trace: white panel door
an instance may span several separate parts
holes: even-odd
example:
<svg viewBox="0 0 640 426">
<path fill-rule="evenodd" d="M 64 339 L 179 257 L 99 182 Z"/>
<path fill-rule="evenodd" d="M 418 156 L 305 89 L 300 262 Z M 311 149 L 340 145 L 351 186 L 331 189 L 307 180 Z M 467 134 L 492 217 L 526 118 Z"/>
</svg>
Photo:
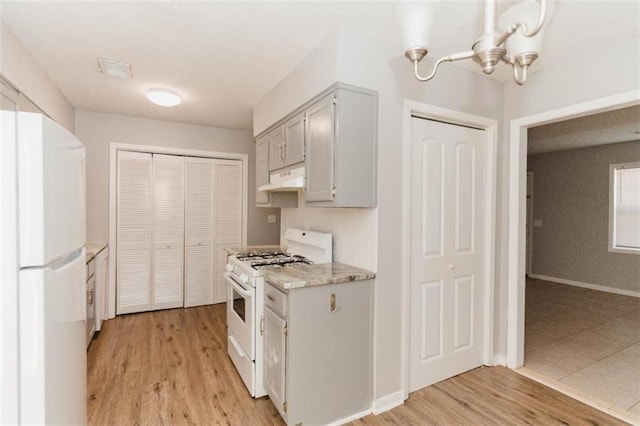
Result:
<svg viewBox="0 0 640 426">
<path fill-rule="evenodd" d="M 226 301 L 226 281 L 224 275 L 227 259 L 227 253 L 225 249 L 231 247 L 239 247 L 242 243 L 242 196 L 243 192 L 242 169 L 242 162 L 237 160 L 215 160 L 214 183 L 215 200 L 214 205 L 214 237 L 215 245 L 214 254 L 215 258 L 214 285 L 214 303 L 222 303 Z"/>
<path fill-rule="evenodd" d="M 185 236 L 185 295 L 184 306 L 189 307 L 214 303 L 214 246 L 213 242 L 214 234 L 213 228 L 214 224 L 214 159 L 196 158 L 187 157 L 186 161 Z"/>
<path fill-rule="evenodd" d="M 152 309 L 165 309 L 183 306 L 184 244 L 184 157 L 178 156 L 154 154 L 153 159 L 154 176 L 153 181 L 153 221 L 154 227 L 153 238 Z"/>
<path fill-rule="evenodd" d="M 152 306 L 151 295 L 151 284 L 152 232 L 153 228 L 152 217 L 152 155 L 147 153 L 118 151 L 117 190 L 117 250 L 116 269 L 117 291 L 117 314 L 122 314 L 150 310 Z"/>
<path fill-rule="evenodd" d="M 412 117 L 411 255 L 410 391 L 414 391 L 481 365 L 483 361 L 484 341 L 483 337 L 485 265 L 488 254 L 485 249 L 485 221 L 486 167 L 485 148 L 486 136 L 485 131 Z"/>
</svg>

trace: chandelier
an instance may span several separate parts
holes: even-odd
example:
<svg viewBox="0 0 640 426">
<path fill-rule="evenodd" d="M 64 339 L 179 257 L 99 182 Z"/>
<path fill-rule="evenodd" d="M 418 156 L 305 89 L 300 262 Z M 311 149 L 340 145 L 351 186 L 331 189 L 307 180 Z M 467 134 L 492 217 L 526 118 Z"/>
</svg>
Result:
<svg viewBox="0 0 640 426">
<path fill-rule="evenodd" d="M 425 2 L 421 3 L 405 4 L 404 9 L 405 45 L 410 47 L 405 51 L 405 55 L 413 64 L 415 77 L 420 81 L 429 81 L 434 77 L 440 65 L 445 62 L 453 62 L 468 59 L 472 59 L 481 66 L 484 74 L 491 74 L 501 61 L 512 66 L 514 79 L 517 84 L 522 85 L 526 82 L 528 68 L 537 59 L 541 44 L 542 32 L 548 13 L 548 0 L 525 0 L 509 8 L 500 18 L 500 26 L 505 29 L 501 31 L 496 29 L 496 0 L 486 0 L 484 15 L 484 32 L 472 46 L 471 50 L 452 54 L 441 58 L 437 60 L 431 74 L 425 77 L 421 76 L 419 72 L 419 63 L 428 53 L 427 47 L 423 45 L 426 39 L 425 30 L 429 30 L 429 20 L 434 18 L 434 13 L 425 12 L 424 7 L 430 8 L 436 3 Z M 536 24 L 533 28 L 529 28 L 532 22 Z"/>
</svg>

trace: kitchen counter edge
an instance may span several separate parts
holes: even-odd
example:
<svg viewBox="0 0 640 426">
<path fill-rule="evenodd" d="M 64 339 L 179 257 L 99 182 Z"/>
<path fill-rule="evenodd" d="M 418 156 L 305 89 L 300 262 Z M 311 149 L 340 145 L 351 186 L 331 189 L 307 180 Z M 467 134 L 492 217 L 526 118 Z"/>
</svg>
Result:
<svg viewBox="0 0 640 426">
<path fill-rule="evenodd" d="M 96 256 L 106 248 L 108 244 L 105 242 L 97 242 L 95 243 L 87 243 L 85 244 L 86 252 L 86 263 L 88 263 L 93 260 Z"/>
<path fill-rule="evenodd" d="M 335 262 L 325 264 L 295 265 L 277 269 L 263 269 L 265 281 L 275 286 L 285 290 L 332 284 L 345 283 L 357 281 L 374 279 L 377 275 L 373 272 L 349 265 Z"/>
</svg>

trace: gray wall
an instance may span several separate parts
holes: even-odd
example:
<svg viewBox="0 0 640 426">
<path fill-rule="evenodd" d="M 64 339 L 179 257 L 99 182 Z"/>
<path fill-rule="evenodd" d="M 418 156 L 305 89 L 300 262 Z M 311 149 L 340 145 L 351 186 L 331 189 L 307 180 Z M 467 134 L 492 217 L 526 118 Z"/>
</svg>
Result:
<svg viewBox="0 0 640 426">
<path fill-rule="evenodd" d="M 163 121 L 126 116 L 85 111 L 76 111 L 76 134 L 86 147 L 87 175 L 87 241 L 108 241 L 109 185 L 109 147 L 111 142 L 211 151 L 240 153 L 249 155 L 248 186 L 248 210 L 247 239 L 249 244 L 273 244 L 279 242 L 279 211 L 275 209 L 255 208 L 255 151 L 253 139 L 249 131 L 234 130 Z M 277 214 L 276 224 L 267 224 L 267 214 Z"/>
<path fill-rule="evenodd" d="M 640 141 L 635 141 L 533 155 L 528 157 L 528 170 L 534 173 L 533 219 L 542 220 L 542 227 L 533 228 L 533 250 L 532 273 L 635 292 L 640 292 L 640 256 L 636 254 L 613 253 L 608 251 L 609 217 L 609 164 L 640 161 Z"/>
</svg>

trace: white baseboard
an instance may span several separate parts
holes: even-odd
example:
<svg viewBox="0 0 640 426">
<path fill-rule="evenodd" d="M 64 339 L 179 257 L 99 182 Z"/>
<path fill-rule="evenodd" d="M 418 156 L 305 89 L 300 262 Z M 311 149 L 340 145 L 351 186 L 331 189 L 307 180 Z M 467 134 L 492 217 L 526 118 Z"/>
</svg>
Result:
<svg viewBox="0 0 640 426">
<path fill-rule="evenodd" d="M 493 366 L 507 366 L 507 360 L 506 356 L 500 355 L 495 355 L 493 358 Z"/>
<path fill-rule="evenodd" d="M 529 274 L 530 279 L 531 278 L 554 282 L 564 284 L 600 291 L 616 294 L 640 298 L 640 291 L 635 291 L 620 289 L 599 285 L 579 282 L 577 281 L 543 275 L 533 274 Z"/>
<path fill-rule="evenodd" d="M 373 414 L 377 415 L 387 411 L 404 404 L 404 391 L 399 391 L 394 393 L 390 394 L 378 399 L 374 400 L 372 406 L 372 410 Z"/>
<path fill-rule="evenodd" d="M 344 418 L 328 424 L 327 426 L 336 426 L 345 424 L 361 418 L 366 416 L 372 413 L 372 409 L 368 409 L 363 411 Z"/>
</svg>

